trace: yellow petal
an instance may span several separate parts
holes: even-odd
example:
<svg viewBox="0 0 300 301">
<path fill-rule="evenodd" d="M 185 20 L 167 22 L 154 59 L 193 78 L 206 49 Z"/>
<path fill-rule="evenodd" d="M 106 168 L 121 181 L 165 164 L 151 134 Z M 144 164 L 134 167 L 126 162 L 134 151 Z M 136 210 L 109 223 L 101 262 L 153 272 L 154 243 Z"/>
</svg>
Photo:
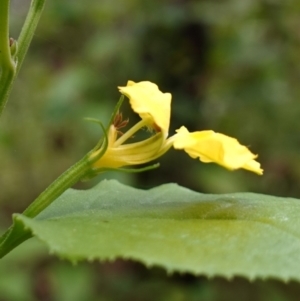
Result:
<svg viewBox="0 0 300 301">
<path fill-rule="evenodd" d="M 183 149 L 193 158 L 199 157 L 200 160 L 205 163 L 214 162 L 231 170 L 242 168 L 246 169 L 261 175 L 263 171 L 260 167 L 260 163 L 254 160 L 257 156 L 250 152 L 248 148 L 240 144 L 236 139 L 210 130 L 190 133 L 185 127 L 181 127 L 177 132 L 177 133 L 174 137 L 173 147 L 177 149 Z"/>
<path fill-rule="evenodd" d="M 152 161 L 162 154 L 161 147 L 163 138 L 162 133 L 157 133 L 157 134 L 139 142 L 131 143 L 115 147 L 113 146 L 109 146 L 103 156 L 92 165 L 96 168 L 118 168 L 128 166 L 144 164 Z"/>
<path fill-rule="evenodd" d="M 168 136 L 169 125 L 170 121 L 171 101 L 171 97 L 172 97 L 170 93 L 162 93 L 159 89 L 157 85 L 153 83 L 148 81 L 144 81 L 136 83 L 129 80 L 126 87 L 118 87 L 121 93 L 128 97 L 132 108 L 143 119 L 149 119 L 149 124 L 155 128 L 157 128 L 163 133 L 165 138 Z"/>
</svg>

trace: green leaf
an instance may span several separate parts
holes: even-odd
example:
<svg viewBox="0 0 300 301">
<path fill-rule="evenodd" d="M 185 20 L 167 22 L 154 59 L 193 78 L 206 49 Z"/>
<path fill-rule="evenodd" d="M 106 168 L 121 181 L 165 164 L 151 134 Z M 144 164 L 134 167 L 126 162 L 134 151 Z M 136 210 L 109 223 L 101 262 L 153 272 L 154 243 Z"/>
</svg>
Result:
<svg viewBox="0 0 300 301">
<path fill-rule="evenodd" d="M 282 198 L 250 193 L 240 193 L 217 195 L 201 194 L 173 184 L 167 184 L 147 191 L 125 186 L 115 181 L 104 181 L 88 191 L 68 190 L 44 211 L 33 219 L 17 214 L 13 217 L 18 228 L 22 226 L 45 243 L 52 253 L 75 262 L 79 260 L 113 260 L 117 258 L 133 259 L 143 262 L 146 266 L 158 265 L 170 272 L 178 271 L 206 275 L 210 277 L 219 275 L 229 278 L 237 275 L 246 277 L 250 279 L 272 277 L 284 280 L 300 280 L 300 199 Z"/>
</svg>

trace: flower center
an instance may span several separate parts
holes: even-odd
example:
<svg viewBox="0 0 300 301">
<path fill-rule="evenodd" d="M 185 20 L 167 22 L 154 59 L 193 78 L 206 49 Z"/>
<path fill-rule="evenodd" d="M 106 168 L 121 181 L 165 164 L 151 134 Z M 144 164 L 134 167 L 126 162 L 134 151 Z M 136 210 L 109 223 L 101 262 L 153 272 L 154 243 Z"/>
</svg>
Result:
<svg viewBox="0 0 300 301">
<path fill-rule="evenodd" d="M 119 112 L 118 111 L 114 118 L 113 124 L 117 132 L 117 135 L 122 136 L 123 134 L 124 133 L 121 131 L 119 130 L 127 126 L 128 122 L 129 122 L 129 118 L 128 118 L 125 120 L 123 120 L 123 114 Z"/>
</svg>

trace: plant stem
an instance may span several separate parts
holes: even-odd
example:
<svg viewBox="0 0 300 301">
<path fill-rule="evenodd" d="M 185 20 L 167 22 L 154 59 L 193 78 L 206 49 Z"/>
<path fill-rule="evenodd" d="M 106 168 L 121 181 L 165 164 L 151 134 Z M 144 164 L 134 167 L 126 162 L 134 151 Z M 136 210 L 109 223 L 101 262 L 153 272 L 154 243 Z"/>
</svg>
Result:
<svg viewBox="0 0 300 301">
<path fill-rule="evenodd" d="M 82 178 L 86 176 L 91 170 L 91 162 L 89 159 L 90 153 L 85 156 L 61 175 L 36 198 L 23 213 L 23 215 L 32 218 L 36 216 L 47 207 L 65 191 L 72 186 Z M 13 225 L 0 237 L 0 259 L 20 244 L 32 236 L 29 231 L 25 231 L 23 226 L 15 220 Z"/>
<path fill-rule="evenodd" d="M 26 54 L 34 34 L 41 15 L 45 4 L 45 0 L 32 0 L 30 6 L 26 19 L 18 39 L 18 44 L 17 59 L 18 59 L 17 72 L 15 73 L 18 73 L 24 60 Z"/>
<path fill-rule="evenodd" d="M 9 38 L 9 8 L 10 0 L 0 0 L 0 69 L 1 73 L 0 82 L 0 115 L 1 115 L 6 105 L 13 82 L 17 75 L 21 67 L 34 34 L 45 4 L 45 0 L 32 0 L 30 6 L 25 22 L 23 26 L 17 42 L 18 43 L 18 47 L 16 55 L 16 64 L 10 55 Z"/>
<path fill-rule="evenodd" d="M 11 56 L 9 42 L 9 10 L 10 0 L 0 0 L 0 70 L 1 74 L 0 81 L 0 116 L 4 108 L 8 97 L 12 82 L 14 78 L 16 69 L 15 64 Z"/>
<path fill-rule="evenodd" d="M 88 159 L 88 154 L 75 164 L 72 166 L 61 175 L 36 198 L 22 214 L 28 217 L 32 218 L 36 216 L 47 207 L 66 190 L 72 186 L 76 183 L 82 178 L 86 176 L 91 169 L 90 161 Z"/>
<path fill-rule="evenodd" d="M 3 257 L 23 242 L 32 237 L 32 235 L 29 230 L 24 230 L 24 226 L 20 223 L 16 223 L 12 226 L 1 236 L 0 241 L 0 259 Z"/>
</svg>

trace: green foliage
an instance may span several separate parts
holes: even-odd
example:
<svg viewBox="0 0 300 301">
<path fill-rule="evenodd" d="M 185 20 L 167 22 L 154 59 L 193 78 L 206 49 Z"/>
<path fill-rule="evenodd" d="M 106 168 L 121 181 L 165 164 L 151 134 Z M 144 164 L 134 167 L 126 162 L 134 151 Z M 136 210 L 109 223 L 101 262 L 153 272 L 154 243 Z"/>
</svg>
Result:
<svg viewBox="0 0 300 301">
<path fill-rule="evenodd" d="M 242 172 L 230 173 L 215 166 L 198 165 L 184 155 L 176 154 L 176 165 L 172 156 L 162 159 L 160 170 L 136 176 L 114 173 L 113 178 L 122 177 L 122 181 L 141 187 L 150 187 L 170 181 L 205 192 L 255 191 L 271 194 L 299 197 L 300 158 L 299 143 L 300 87 L 298 83 L 300 58 L 298 26 L 300 2 L 295 0 L 288 1 L 230 0 L 225 2 L 200 0 L 182 1 L 94 1 L 76 2 L 69 0 L 50 0 L 45 10 L 19 78 L 15 83 L 12 97 L 1 120 L 0 135 L 0 188 L 1 224 L 8 224 L 12 212 L 20 212 L 56 177 L 89 150 L 99 138 L 99 129 L 79 122 L 82 117 L 88 116 L 100 119 L 105 123 L 118 96 L 115 87 L 131 79 L 136 80 L 147 79 L 155 81 L 165 90 L 174 93 L 172 123 L 177 126 L 189 123 L 191 129 L 212 129 L 237 137 L 259 155 L 266 172 L 260 179 Z M 196 286 L 180 290 L 175 279 L 171 278 L 177 291 L 165 296 L 164 300 L 192 300 L 193 289 L 197 300 L 292 300 L 288 297 L 294 292 L 295 300 L 299 299 L 299 287 L 285 286 L 286 296 L 281 295 L 284 284 L 266 282 L 253 285 L 241 281 L 223 282 L 223 286 L 211 281 L 197 280 Z M 28 278 L 44 279 L 47 268 L 36 271 L 33 278 L 31 269 L 25 270 L 20 267 L 42 264 L 32 251 L 31 261 L 27 261 L 22 244 L 19 258 L 6 256 L 0 263 L 0 298 L 7 300 L 25 299 L 34 300 L 29 294 Z M 73 267 L 64 263 L 49 261 L 50 276 L 66 288 L 57 291 L 53 286 L 45 298 L 37 297 L 38 300 L 66 300 L 71 277 Z M 143 291 L 136 278 L 144 278 L 135 270 L 130 291 L 136 292 L 128 300 L 137 299 L 140 291 L 140 300 L 147 300 L 153 291 L 164 292 L 156 282 L 163 281 L 155 273 L 147 282 L 149 290 Z M 11 37 L 17 38 L 29 1 L 15 0 L 11 8 Z M 99 276 L 108 281 L 101 286 L 112 288 L 107 297 L 101 289 L 101 300 L 127 300 L 123 295 L 118 299 L 117 294 L 123 291 L 122 284 L 108 283 L 111 273 Z M 274 243 L 278 247 L 287 247 L 290 234 Z M 12 282 L 20 291 L 24 287 L 24 295 L 9 285 L 8 274 L 15 272 Z M 284 204 L 294 201 L 277 199 L 282 212 L 288 210 Z M 271 198 L 261 211 L 266 212 L 275 199 Z M 286 255 L 279 260 L 297 261 L 296 257 Z M 125 280 L 130 273 L 130 263 L 127 264 Z M 94 183 L 88 182 L 77 187 L 89 187 Z M 93 268 L 91 263 L 85 267 L 91 272 Z M 264 229 L 255 234 L 265 235 Z M 99 274 L 92 274 L 91 278 L 96 279 Z M 199 296 L 207 288 L 208 294 Z M 115 270 L 112 264 L 107 270 Z M 278 257 L 273 263 L 276 267 Z M 256 223 L 262 227 L 268 225 Z"/>
<path fill-rule="evenodd" d="M 299 224 L 300 201 L 296 199 L 289 199 L 249 193 L 240 193 L 216 195 L 201 194 L 173 184 L 164 185 L 147 191 L 125 186 L 115 181 L 104 181 L 92 189 L 86 191 L 68 190 L 37 217 L 32 219 L 19 214 L 14 216 L 15 226 L 31 232 L 48 246 L 50 252 L 74 262 L 85 259 L 92 261 L 97 259 L 104 260 L 112 260 L 119 258 L 139 260 L 148 266 L 157 265 L 163 267 L 169 272 L 179 271 L 205 275 L 210 277 L 219 275 L 229 278 L 237 275 L 246 277 L 250 279 L 271 277 L 283 280 L 300 280 L 300 247 Z"/>
</svg>

